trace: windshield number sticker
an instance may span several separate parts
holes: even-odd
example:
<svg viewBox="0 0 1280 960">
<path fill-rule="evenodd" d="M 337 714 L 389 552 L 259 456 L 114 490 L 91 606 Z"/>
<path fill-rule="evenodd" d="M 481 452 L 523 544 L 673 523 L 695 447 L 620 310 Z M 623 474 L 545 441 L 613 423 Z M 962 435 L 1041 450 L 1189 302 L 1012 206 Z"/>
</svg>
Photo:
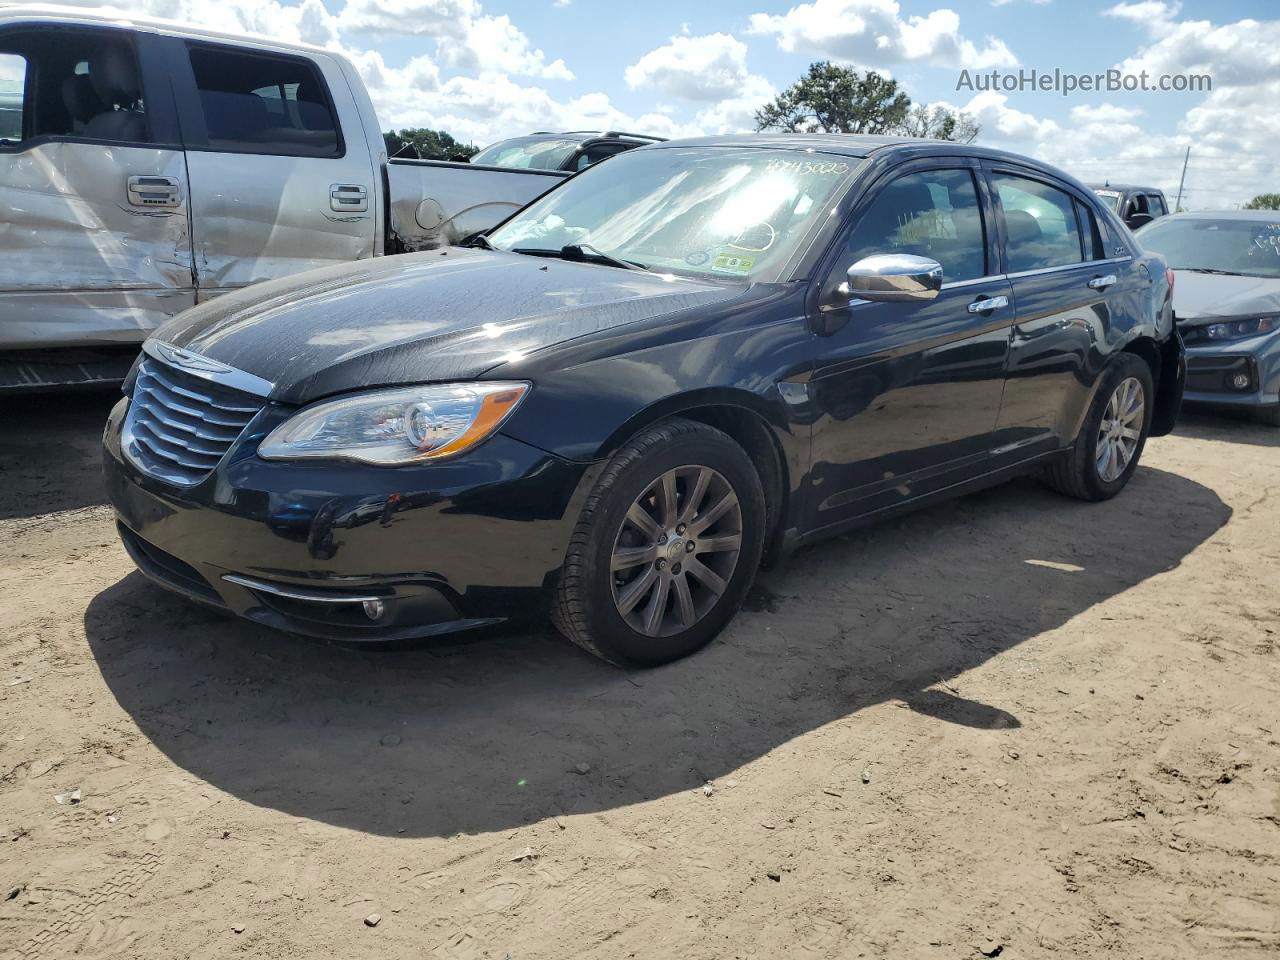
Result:
<svg viewBox="0 0 1280 960">
<path fill-rule="evenodd" d="M 797 160 L 778 158 L 768 160 L 767 169 L 769 173 L 784 172 L 790 173 L 800 176 L 832 176 L 847 173 L 850 168 L 848 162 L 831 161 Z"/>
<path fill-rule="evenodd" d="M 754 259 L 722 254 L 713 259 L 712 271 L 736 275 L 745 275 L 749 274 L 754 264 Z"/>
</svg>

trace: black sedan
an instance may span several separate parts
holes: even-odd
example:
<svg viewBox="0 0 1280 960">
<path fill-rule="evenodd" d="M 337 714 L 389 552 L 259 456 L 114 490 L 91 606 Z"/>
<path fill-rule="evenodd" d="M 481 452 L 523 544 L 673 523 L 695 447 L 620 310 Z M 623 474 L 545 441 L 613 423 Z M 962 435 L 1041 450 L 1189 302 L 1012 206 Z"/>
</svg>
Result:
<svg viewBox="0 0 1280 960">
<path fill-rule="evenodd" d="M 1161 257 L 1145 252 L 1085 185 L 1040 162 L 974 146 L 890 138 L 782 135 L 688 140 L 638 148 L 568 180 L 469 247 L 375 260 L 264 284 L 190 309 L 151 337 L 105 430 L 105 472 L 124 543 L 143 572 L 164 586 L 267 625 L 326 638 L 381 641 L 429 635 L 549 613 L 568 638 L 617 663 L 656 664 L 688 654 L 713 639 L 738 609 L 758 568 L 817 538 L 1029 472 L 1072 497 L 1098 501 L 1116 495 L 1133 475 L 1147 436 L 1170 431 L 1181 400 L 1185 361 L 1171 315 L 1171 278 Z"/>
</svg>

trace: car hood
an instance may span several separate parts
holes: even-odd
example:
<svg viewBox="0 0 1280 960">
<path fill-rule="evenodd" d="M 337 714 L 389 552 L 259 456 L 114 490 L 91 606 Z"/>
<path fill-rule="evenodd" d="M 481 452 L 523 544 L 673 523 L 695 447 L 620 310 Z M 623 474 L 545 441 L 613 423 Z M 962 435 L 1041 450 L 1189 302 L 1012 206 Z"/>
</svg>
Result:
<svg viewBox="0 0 1280 960">
<path fill-rule="evenodd" d="M 273 384 L 272 399 L 299 404 L 335 392 L 369 387 L 475 378 L 497 365 L 516 361 L 534 351 L 617 327 L 720 301 L 742 293 L 743 284 L 706 281 L 493 251 L 455 248 L 375 259 L 259 284 L 187 310 L 157 330 L 154 338 L 255 375 Z"/>
<path fill-rule="evenodd" d="M 1194 326 L 1227 318 L 1247 317 L 1280 313 L 1280 279 L 1198 273 L 1186 270 L 1176 270 L 1174 293 L 1174 312 L 1180 324 Z"/>
</svg>

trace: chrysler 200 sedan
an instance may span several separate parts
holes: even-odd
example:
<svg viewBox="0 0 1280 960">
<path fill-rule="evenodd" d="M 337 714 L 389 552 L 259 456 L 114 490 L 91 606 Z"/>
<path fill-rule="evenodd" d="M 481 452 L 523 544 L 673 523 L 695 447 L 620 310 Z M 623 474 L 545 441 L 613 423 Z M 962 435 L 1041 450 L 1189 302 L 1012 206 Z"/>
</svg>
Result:
<svg viewBox="0 0 1280 960">
<path fill-rule="evenodd" d="M 1186 346 L 1188 367 L 1186 400 L 1202 405 L 1251 412 L 1262 422 L 1280 427 L 1280 212 L 1238 210 L 1177 215 L 1159 220 L 1140 231 L 1139 242 L 1165 256 L 1176 275 L 1174 314 Z"/>
<path fill-rule="evenodd" d="M 150 338 L 105 431 L 106 476 L 125 545 L 143 572 L 166 587 L 264 624 L 330 639 L 383 641 L 436 634 L 548 612 L 568 638 L 615 663 L 664 663 L 708 644 L 735 614 L 759 566 L 826 535 L 1018 475 L 1036 472 L 1064 494 L 1096 502 L 1116 495 L 1133 475 L 1148 436 L 1171 430 L 1183 391 L 1183 352 L 1171 315 L 1171 275 L 1080 182 L 1029 158 L 953 143 L 868 137 L 777 135 L 689 140 L 638 148 L 572 177 L 471 246 L 354 264 L 255 286 L 185 311 Z"/>
</svg>

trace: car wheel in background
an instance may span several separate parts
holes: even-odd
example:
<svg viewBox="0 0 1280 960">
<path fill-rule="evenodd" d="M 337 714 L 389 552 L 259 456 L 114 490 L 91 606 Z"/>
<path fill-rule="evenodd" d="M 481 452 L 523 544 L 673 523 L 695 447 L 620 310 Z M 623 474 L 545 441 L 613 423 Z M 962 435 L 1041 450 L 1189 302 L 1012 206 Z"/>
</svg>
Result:
<svg viewBox="0 0 1280 960">
<path fill-rule="evenodd" d="M 1066 455 L 1045 470 L 1046 482 L 1061 493 L 1083 500 L 1099 501 L 1111 498 L 1122 490 L 1136 469 L 1148 436 L 1153 408 L 1154 394 L 1152 373 L 1146 362 L 1135 354 L 1121 353 L 1111 359 L 1101 376 L 1098 388 L 1077 439 Z"/>
<path fill-rule="evenodd" d="M 553 610 L 554 624 L 567 637 L 590 652 L 621 665 L 650 666 L 672 661 L 700 649 L 716 636 L 738 610 L 758 568 L 764 539 L 765 503 L 760 477 L 746 452 L 726 434 L 710 426 L 684 419 L 672 419 L 650 427 L 626 443 L 606 467 L 587 501 L 571 539 Z"/>
</svg>

